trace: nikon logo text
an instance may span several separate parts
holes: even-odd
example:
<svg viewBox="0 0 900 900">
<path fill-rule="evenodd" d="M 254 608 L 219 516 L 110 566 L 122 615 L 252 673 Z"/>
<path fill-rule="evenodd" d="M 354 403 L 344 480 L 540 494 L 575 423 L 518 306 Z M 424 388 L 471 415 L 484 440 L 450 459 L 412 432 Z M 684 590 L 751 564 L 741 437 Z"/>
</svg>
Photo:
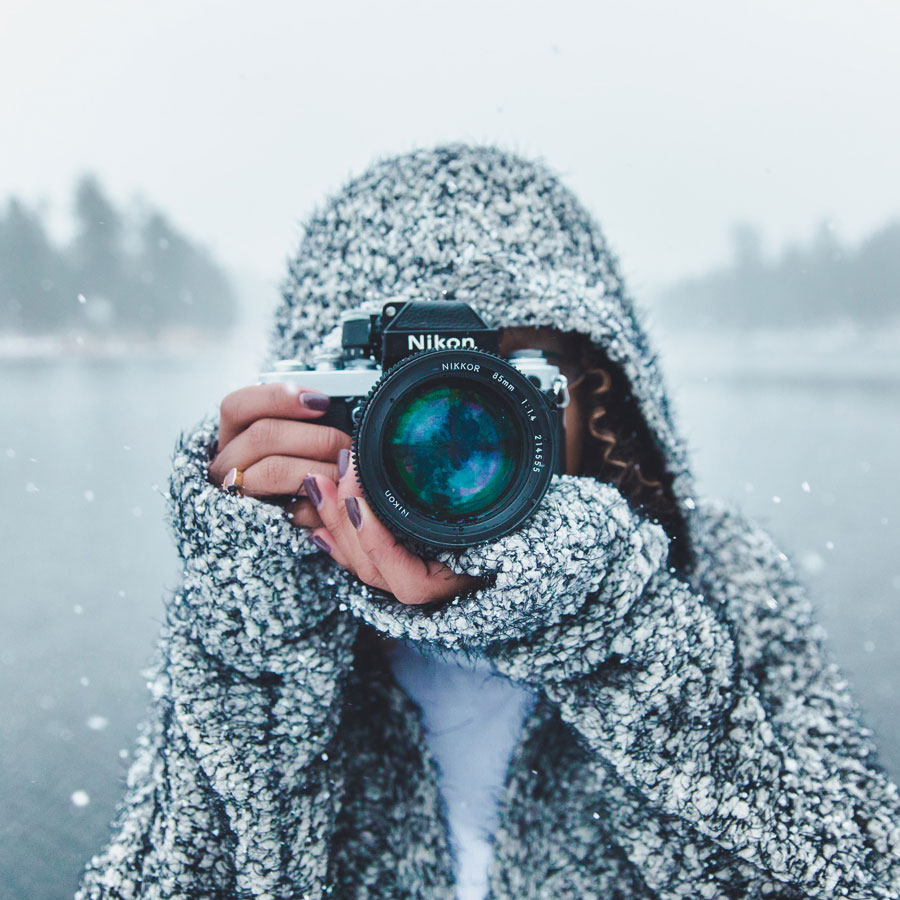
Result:
<svg viewBox="0 0 900 900">
<path fill-rule="evenodd" d="M 385 490 L 384 494 L 387 500 L 404 516 L 408 516 L 409 514 L 408 510 L 403 507 L 400 502 L 389 490 Z"/>
<path fill-rule="evenodd" d="M 476 345 L 474 339 L 470 337 L 458 338 L 454 337 L 446 338 L 436 334 L 408 335 L 408 347 L 409 351 L 422 350 L 437 350 L 470 348 L 475 349 Z"/>
</svg>

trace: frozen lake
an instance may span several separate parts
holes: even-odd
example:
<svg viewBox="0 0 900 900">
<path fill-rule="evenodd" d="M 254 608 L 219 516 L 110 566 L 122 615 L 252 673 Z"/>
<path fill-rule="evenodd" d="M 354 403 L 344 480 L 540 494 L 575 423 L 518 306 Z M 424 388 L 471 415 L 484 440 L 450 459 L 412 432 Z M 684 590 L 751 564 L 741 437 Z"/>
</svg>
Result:
<svg viewBox="0 0 900 900">
<path fill-rule="evenodd" d="M 0 495 L 3 499 L 0 533 L 4 550 L 0 683 L 4 703 L 0 723 L 0 891 L 4 897 L 48 900 L 71 896 L 84 861 L 102 845 L 129 761 L 137 723 L 148 701 L 141 669 L 149 661 L 165 595 L 177 581 L 176 557 L 163 522 L 163 502 L 156 486 L 165 484 L 174 437 L 234 387 L 254 379 L 254 360 L 205 354 L 188 360 L 0 362 Z M 734 501 L 771 528 L 810 585 L 837 659 L 847 673 L 880 744 L 884 764 L 895 778 L 900 774 L 900 602 L 900 481 L 896 473 L 900 436 L 900 377 L 890 366 L 821 373 L 798 367 L 732 368 L 711 354 L 710 365 L 675 355 L 668 375 L 684 432 L 689 435 L 701 492 Z"/>
</svg>

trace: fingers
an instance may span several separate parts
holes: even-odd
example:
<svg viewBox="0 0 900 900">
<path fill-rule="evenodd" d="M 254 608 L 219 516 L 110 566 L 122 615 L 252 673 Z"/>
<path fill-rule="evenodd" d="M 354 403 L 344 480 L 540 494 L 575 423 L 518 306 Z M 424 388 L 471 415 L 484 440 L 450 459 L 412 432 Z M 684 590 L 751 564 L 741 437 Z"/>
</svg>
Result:
<svg viewBox="0 0 900 900">
<path fill-rule="evenodd" d="M 232 467 L 246 471 L 251 466 L 267 458 L 281 456 L 288 456 L 311 460 L 328 461 L 331 465 L 332 478 L 336 477 L 335 461 L 339 450 L 349 448 L 352 440 L 349 435 L 333 427 L 268 417 L 256 420 L 221 449 L 210 465 L 209 472 L 213 480 L 221 481 Z"/>
<path fill-rule="evenodd" d="M 468 590 L 476 584 L 475 579 L 454 573 L 446 566 L 434 560 L 426 561 L 407 550 L 373 513 L 361 495 L 352 463 L 337 487 L 314 476 L 315 487 L 307 481 L 307 490 L 318 503 L 317 509 L 324 527 L 315 531 L 313 535 L 328 546 L 335 560 L 352 571 L 365 583 L 390 592 L 401 602 L 409 605 L 426 603 L 451 597 Z"/>
<path fill-rule="evenodd" d="M 312 419 L 320 416 L 328 408 L 329 398 L 321 393 L 307 390 L 298 384 L 272 383 L 244 387 L 226 396 L 220 406 L 220 423 L 218 449 L 226 447 L 235 436 L 252 423 L 263 418 Z"/>
<path fill-rule="evenodd" d="M 388 584 L 388 589 L 402 604 L 417 605 L 448 598 L 467 591 L 476 581 L 468 576 L 455 574 L 446 566 L 435 560 L 425 560 L 412 553 L 397 541 L 396 537 L 373 513 L 364 499 L 352 497 L 346 501 L 348 516 L 354 522 L 358 520 L 357 537 L 360 548 Z"/>
<path fill-rule="evenodd" d="M 329 478 L 335 477 L 336 468 L 334 464 L 313 460 L 282 456 L 269 456 L 243 471 L 242 495 L 265 499 L 282 496 L 287 497 L 305 494 L 303 480 L 309 472 L 315 472 Z"/>
<path fill-rule="evenodd" d="M 354 496 L 362 496 L 361 487 L 357 478 L 355 464 L 352 454 L 348 451 L 339 455 L 337 462 L 338 475 L 337 484 L 337 499 L 339 506 L 343 506 L 347 497 Z"/>
<path fill-rule="evenodd" d="M 311 501 L 307 497 L 293 499 L 284 505 L 286 514 L 294 526 L 306 528 L 312 530 L 322 528 L 323 524 Z"/>
<path fill-rule="evenodd" d="M 312 500 L 323 523 L 323 532 L 316 531 L 314 535 L 327 543 L 335 560 L 341 565 L 353 572 L 361 580 L 373 586 L 386 589 L 386 582 L 376 567 L 362 550 L 356 537 L 356 529 L 348 516 L 344 504 L 338 502 L 338 486 L 332 481 L 311 474 L 303 481 L 308 497 Z"/>
</svg>

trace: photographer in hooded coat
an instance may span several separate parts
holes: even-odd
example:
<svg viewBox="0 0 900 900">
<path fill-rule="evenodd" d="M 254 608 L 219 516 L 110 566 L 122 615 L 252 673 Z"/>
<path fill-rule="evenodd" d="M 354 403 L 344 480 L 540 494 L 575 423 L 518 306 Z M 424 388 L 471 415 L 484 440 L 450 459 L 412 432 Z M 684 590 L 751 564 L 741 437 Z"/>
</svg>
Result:
<svg viewBox="0 0 900 900">
<path fill-rule="evenodd" d="M 403 653 L 499 673 L 521 715 L 490 846 L 489 892 L 492 898 L 900 897 L 900 804 L 834 665 L 787 559 L 765 534 L 720 505 L 697 500 L 656 364 L 596 223 L 544 167 L 492 148 L 450 145 L 382 161 L 356 179 L 311 218 L 284 285 L 270 356 L 310 362 L 310 353 L 360 301 L 454 299 L 468 303 L 512 345 L 558 340 L 575 381 L 583 377 L 578 431 L 584 438 L 577 474 L 556 475 L 537 512 L 517 531 L 491 542 L 423 561 L 395 542 L 359 496 L 345 435 L 312 424 L 325 401 L 275 385 L 240 390 L 178 444 L 170 491 L 171 517 L 184 567 L 183 585 L 169 603 L 153 680 L 154 716 L 144 729 L 111 844 L 89 864 L 80 898 L 454 898 L 454 852 L 466 853 L 442 792 L 429 708 L 407 696 Z M 221 488 L 242 475 L 242 492 Z"/>
</svg>

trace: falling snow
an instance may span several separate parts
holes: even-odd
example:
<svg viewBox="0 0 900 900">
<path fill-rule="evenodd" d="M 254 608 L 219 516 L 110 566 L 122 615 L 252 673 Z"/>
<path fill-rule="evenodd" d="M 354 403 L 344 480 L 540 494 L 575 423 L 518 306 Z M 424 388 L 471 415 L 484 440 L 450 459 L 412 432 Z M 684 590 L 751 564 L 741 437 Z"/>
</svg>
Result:
<svg viewBox="0 0 900 900">
<path fill-rule="evenodd" d="M 813 550 L 809 550 L 801 556 L 800 563 L 803 569 L 810 574 L 815 574 L 821 571 L 825 566 L 825 560 L 820 554 Z"/>
</svg>

